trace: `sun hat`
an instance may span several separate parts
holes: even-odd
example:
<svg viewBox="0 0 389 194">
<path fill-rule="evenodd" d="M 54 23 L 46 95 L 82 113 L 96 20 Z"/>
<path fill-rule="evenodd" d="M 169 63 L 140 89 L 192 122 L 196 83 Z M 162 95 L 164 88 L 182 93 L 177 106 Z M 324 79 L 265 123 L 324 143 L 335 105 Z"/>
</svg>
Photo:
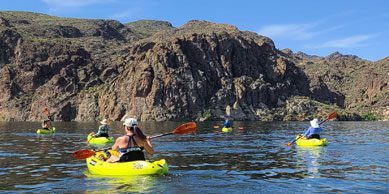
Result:
<svg viewBox="0 0 389 194">
<path fill-rule="evenodd" d="M 313 128 L 319 128 L 319 120 L 316 118 L 312 120 L 311 119 L 310 123 Z"/>
<path fill-rule="evenodd" d="M 103 119 L 100 123 L 104 125 L 107 125 L 109 122 L 109 120 L 107 119 Z"/>
<path fill-rule="evenodd" d="M 125 120 L 123 124 L 124 125 L 128 127 L 132 127 L 137 125 L 138 123 L 136 119 L 134 118 L 129 118 Z"/>
</svg>

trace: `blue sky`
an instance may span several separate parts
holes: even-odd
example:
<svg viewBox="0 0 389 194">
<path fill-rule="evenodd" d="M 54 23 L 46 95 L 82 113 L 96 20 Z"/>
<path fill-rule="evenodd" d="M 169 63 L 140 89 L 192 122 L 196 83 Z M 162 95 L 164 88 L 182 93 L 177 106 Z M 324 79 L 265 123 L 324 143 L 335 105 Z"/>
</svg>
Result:
<svg viewBox="0 0 389 194">
<path fill-rule="evenodd" d="M 0 5 L 0 10 L 12 10 L 37 12 L 62 17 L 112 19 L 118 20 L 124 23 L 141 19 L 149 19 L 169 21 L 177 28 L 190 20 L 196 19 L 235 25 L 241 30 L 249 30 L 269 37 L 274 40 L 278 49 L 289 48 L 295 52 L 300 51 L 315 55 L 324 56 L 336 51 L 346 54 L 353 54 L 368 60 L 379 60 L 389 55 L 389 1 L 383 0 L 368 1 L 344 0 L 276 0 L 268 1 L 242 0 L 238 1 L 220 0 L 198 0 L 194 1 L 186 0 L 52 0 L 1 0 Z"/>
</svg>

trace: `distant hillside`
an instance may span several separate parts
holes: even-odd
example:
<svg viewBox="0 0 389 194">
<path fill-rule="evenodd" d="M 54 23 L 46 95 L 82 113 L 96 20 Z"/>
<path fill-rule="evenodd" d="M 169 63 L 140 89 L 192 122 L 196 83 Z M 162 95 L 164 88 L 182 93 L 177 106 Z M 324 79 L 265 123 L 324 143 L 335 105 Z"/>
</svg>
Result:
<svg viewBox="0 0 389 194">
<path fill-rule="evenodd" d="M 389 119 L 388 69 L 389 63 L 388 58 L 374 62 L 364 60 L 354 56 L 335 53 L 325 57 L 313 56 L 300 52 L 295 53 L 287 49 L 280 51 L 276 49 L 271 39 L 252 32 L 242 31 L 228 24 L 218 24 L 205 21 L 191 21 L 177 28 L 164 21 L 143 20 L 122 24 L 117 21 L 62 18 L 27 12 L 0 12 L 0 96 L 0 120 L 39 120 L 43 118 L 42 109 L 48 107 L 56 120 L 68 121 L 72 120 L 83 121 L 98 119 L 107 114 L 117 121 L 132 115 L 142 120 L 220 119 L 228 115 L 234 119 L 245 120 L 305 120 L 320 116 L 324 116 L 334 110 L 338 111 L 342 120 Z"/>
</svg>

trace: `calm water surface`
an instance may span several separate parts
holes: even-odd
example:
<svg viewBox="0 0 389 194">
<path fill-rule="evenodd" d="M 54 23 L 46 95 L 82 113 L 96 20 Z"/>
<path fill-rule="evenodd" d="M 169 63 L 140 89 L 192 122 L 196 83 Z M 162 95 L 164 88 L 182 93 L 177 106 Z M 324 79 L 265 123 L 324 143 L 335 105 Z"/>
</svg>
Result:
<svg viewBox="0 0 389 194">
<path fill-rule="evenodd" d="M 198 123 L 198 132 L 194 135 L 171 135 L 152 140 L 156 153 L 150 160 L 165 158 L 169 165 L 170 171 L 168 175 L 160 176 L 114 177 L 98 177 L 88 174 L 85 161 L 72 159 L 71 153 L 79 149 L 96 148 L 86 143 L 86 137 L 92 128 L 98 128 L 98 123 L 81 123 L 71 122 L 54 124 L 58 132 L 53 136 L 38 136 L 35 132 L 40 123 L 18 122 L 0 123 L 0 192 L 86 192 L 90 193 L 111 192 L 174 193 L 184 193 L 267 192 L 309 193 L 316 192 L 384 193 L 389 191 L 389 122 L 327 122 L 323 134 L 329 141 L 329 146 L 308 148 L 283 146 L 289 141 L 293 140 L 295 136 L 308 126 L 308 122 L 276 122 L 272 123 L 254 122 L 235 122 L 234 126 L 244 126 L 244 131 L 236 130 L 231 133 L 222 133 L 212 127 L 216 123 L 212 122 Z M 139 125 L 148 135 L 170 132 L 181 123 L 175 122 L 147 122 Z M 113 136 L 117 137 L 124 131 L 119 123 L 114 123 Z"/>
</svg>

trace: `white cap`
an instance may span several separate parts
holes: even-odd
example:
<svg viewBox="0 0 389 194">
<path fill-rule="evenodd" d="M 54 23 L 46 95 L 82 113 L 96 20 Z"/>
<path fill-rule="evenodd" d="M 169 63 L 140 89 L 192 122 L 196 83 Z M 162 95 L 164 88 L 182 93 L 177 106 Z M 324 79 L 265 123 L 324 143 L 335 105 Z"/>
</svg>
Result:
<svg viewBox="0 0 389 194">
<path fill-rule="evenodd" d="M 319 120 L 316 118 L 312 120 L 311 119 L 310 123 L 313 128 L 319 128 Z"/>
<path fill-rule="evenodd" d="M 103 119 L 100 123 L 104 125 L 107 125 L 108 123 L 108 119 Z"/>
<path fill-rule="evenodd" d="M 134 118 L 128 118 L 128 120 L 127 118 L 123 124 L 124 125 L 128 127 L 130 127 L 134 126 L 138 124 L 137 120 Z"/>
</svg>

